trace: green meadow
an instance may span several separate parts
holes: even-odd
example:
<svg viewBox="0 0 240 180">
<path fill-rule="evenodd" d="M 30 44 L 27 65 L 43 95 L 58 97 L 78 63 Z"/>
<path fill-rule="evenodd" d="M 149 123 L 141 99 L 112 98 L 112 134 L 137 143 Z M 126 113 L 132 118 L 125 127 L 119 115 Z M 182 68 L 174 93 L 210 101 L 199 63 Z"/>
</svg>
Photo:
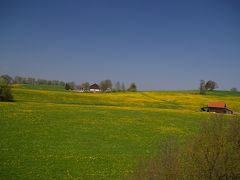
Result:
<svg viewBox="0 0 240 180">
<path fill-rule="evenodd" d="M 201 122 L 209 117 L 208 113 L 200 112 L 200 108 L 207 105 L 208 102 L 215 101 L 225 102 L 230 109 L 240 112 L 240 93 L 235 92 L 219 91 L 209 92 L 205 95 L 199 95 L 197 91 L 169 91 L 137 92 L 97 93 L 83 93 L 66 91 L 62 88 L 50 86 L 33 86 L 16 85 L 12 88 L 15 102 L 0 102 L 0 179 L 120 179 L 127 176 L 132 173 L 138 164 L 140 159 L 154 156 L 158 151 L 160 142 L 171 135 L 178 136 L 180 141 L 192 134 L 197 133 Z"/>
</svg>

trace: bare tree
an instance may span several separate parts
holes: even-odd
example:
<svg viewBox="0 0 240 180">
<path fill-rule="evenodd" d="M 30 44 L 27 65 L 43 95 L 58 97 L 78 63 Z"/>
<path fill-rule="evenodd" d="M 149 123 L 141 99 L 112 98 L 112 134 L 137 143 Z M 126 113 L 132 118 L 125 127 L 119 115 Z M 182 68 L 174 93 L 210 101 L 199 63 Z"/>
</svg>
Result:
<svg viewBox="0 0 240 180">
<path fill-rule="evenodd" d="M 204 80 L 200 80 L 200 88 L 199 86 L 200 93 L 201 95 L 205 94 L 205 93 L 206 88 L 205 87 L 206 85 Z"/>
</svg>

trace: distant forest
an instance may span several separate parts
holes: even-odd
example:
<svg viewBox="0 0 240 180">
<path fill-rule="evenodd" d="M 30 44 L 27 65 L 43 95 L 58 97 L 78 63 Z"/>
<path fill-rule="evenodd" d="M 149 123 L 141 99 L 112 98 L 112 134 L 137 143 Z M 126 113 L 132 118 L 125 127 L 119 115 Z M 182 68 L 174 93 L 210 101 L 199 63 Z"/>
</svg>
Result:
<svg viewBox="0 0 240 180">
<path fill-rule="evenodd" d="M 19 76 L 11 77 L 10 75 L 4 74 L 6 75 L 1 75 L 0 77 L 4 79 L 5 80 L 7 84 L 22 84 L 39 85 L 48 85 L 61 86 L 65 86 L 66 82 L 57 80 L 50 80 L 38 78 L 28 77 L 23 77 Z"/>
</svg>

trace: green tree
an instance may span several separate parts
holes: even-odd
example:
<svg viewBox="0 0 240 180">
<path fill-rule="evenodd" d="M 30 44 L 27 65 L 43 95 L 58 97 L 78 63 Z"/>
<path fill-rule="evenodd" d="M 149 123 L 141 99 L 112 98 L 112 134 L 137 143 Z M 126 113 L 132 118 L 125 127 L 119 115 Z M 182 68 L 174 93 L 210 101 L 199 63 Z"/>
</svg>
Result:
<svg viewBox="0 0 240 180">
<path fill-rule="evenodd" d="M 65 85 L 65 90 L 70 90 L 71 88 L 69 84 L 67 82 Z"/>
<path fill-rule="evenodd" d="M 137 91 L 137 87 L 135 83 L 133 83 L 135 82 L 131 83 L 128 89 L 128 91 L 132 92 L 136 92 Z"/>
<path fill-rule="evenodd" d="M 74 90 L 75 86 L 75 83 L 73 82 L 68 82 L 67 85 L 68 83 L 69 90 Z"/>
<path fill-rule="evenodd" d="M 0 85 L 7 85 L 7 81 L 3 78 L 0 76 Z"/>
<path fill-rule="evenodd" d="M 112 89 L 112 84 L 111 80 L 107 79 L 108 80 L 104 80 L 100 82 L 100 89 L 104 92 L 108 89 L 112 90 L 110 89 Z"/>
<path fill-rule="evenodd" d="M 81 88 L 82 87 L 84 91 L 89 91 L 90 83 L 89 82 L 85 82 L 81 84 Z"/>
<path fill-rule="evenodd" d="M 27 84 L 35 85 L 35 78 L 29 77 L 27 79 Z"/>
<path fill-rule="evenodd" d="M 117 81 L 117 83 L 115 85 L 115 90 L 117 91 L 121 91 L 121 85 L 119 81 Z"/>
<path fill-rule="evenodd" d="M 37 82 L 39 85 L 47 85 L 48 81 L 44 79 L 38 79 Z"/>
<path fill-rule="evenodd" d="M 238 91 L 237 88 L 233 87 L 235 88 L 231 88 L 230 91 L 233 92 L 237 92 Z"/>
<path fill-rule="evenodd" d="M 6 74 L 5 74 L 1 76 L 4 80 L 5 78 L 5 80 L 7 84 L 11 84 L 13 81 L 12 77 Z"/>
<path fill-rule="evenodd" d="M 13 99 L 12 90 L 11 92 L 11 87 L 8 83 L 7 80 L 2 77 L 0 77 L 0 101 L 12 101 Z"/>
<path fill-rule="evenodd" d="M 7 85 L 3 85 L 1 86 L 0 87 L 0 101 L 12 101 L 13 99 L 12 91 L 11 90 L 11 86 Z"/>
<path fill-rule="evenodd" d="M 22 84 L 23 82 L 23 78 L 19 76 L 15 76 L 14 81 L 15 84 Z"/>
<path fill-rule="evenodd" d="M 214 81 L 210 80 L 206 83 L 205 87 L 206 89 L 211 91 L 217 88 L 218 88 L 218 84 Z"/>
<path fill-rule="evenodd" d="M 123 91 L 127 90 L 125 88 L 125 85 L 123 81 L 121 85 L 121 90 Z"/>
<path fill-rule="evenodd" d="M 65 86 L 66 83 L 64 81 L 60 81 L 59 84 L 61 86 Z"/>
</svg>

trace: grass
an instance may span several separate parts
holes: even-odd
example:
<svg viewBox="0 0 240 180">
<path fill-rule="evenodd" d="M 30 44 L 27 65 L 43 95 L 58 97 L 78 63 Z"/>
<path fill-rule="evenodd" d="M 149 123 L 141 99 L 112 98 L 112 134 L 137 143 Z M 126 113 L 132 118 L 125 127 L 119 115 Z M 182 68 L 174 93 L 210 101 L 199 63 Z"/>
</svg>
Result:
<svg viewBox="0 0 240 180">
<path fill-rule="evenodd" d="M 18 88 L 24 89 L 28 89 L 41 90 L 56 91 L 65 91 L 65 87 L 63 86 L 59 86 L 55 85 L 57 86 L 51 85 L 39 85 L 23 84 L 15 84 L 14 86 Z"/>
<path fill-rule="evenodd" d="M 152 156 L 156 153 L 159 142 L 170 135 L 177 135 L 181 140 L 190 134 L 194 134 L 198 130 L 200 122 L 208 117 L 208 114 L 199 112 L 199 108 L 205 105 L 209 101 L 225 101 L 229 107 L 240 112 L 240 98 L 239 94 L 232 94 L 228 92 L 211 92 L 204 96 L 200 96 L 194 91 L 164 92 L 111 93 L 103 94 L 97 94 L 70 92 L 47 86 L 43 90 L 38 87 L 24 86 L 18 85 L 13 88 L 14 95 L 16 102 L 0 102 L 0 109 L 0 179 L 98 179 L 120 179 L 133 171 L 137 164 L 139 159 Z"/>
</svg>

